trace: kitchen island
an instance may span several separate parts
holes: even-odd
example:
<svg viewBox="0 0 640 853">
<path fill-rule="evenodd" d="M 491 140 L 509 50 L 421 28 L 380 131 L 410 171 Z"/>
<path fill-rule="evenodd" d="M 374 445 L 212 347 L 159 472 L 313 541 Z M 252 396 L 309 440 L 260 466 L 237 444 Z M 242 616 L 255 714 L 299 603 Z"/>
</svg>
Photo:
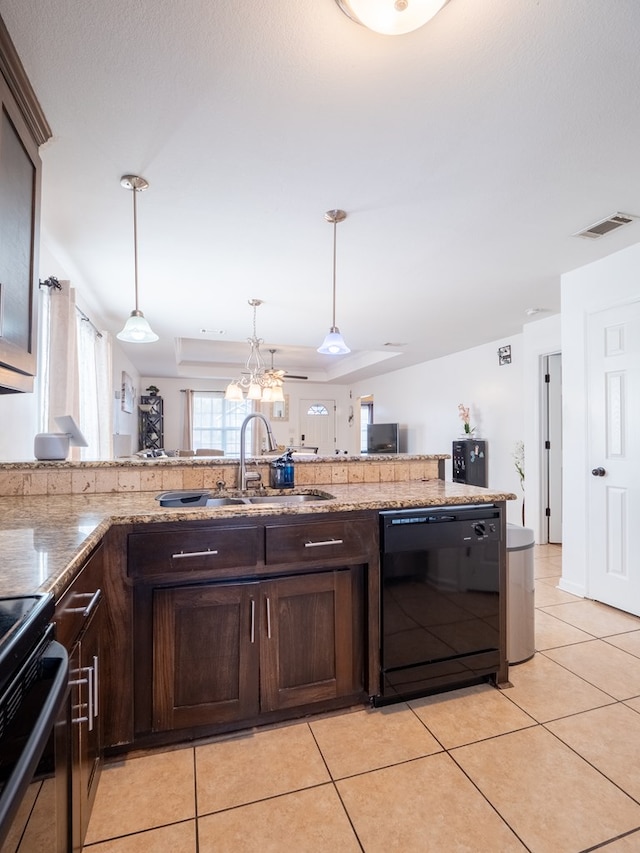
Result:
<svg viewBox="0 0 640 853">
<path fill-rule="evenodd" d="M 281 505 L 266 503 L 179 508 L 159 506 L 159 490 L 210 487 L 216 496 L 234 494 L 236 465 L 185 464 L 179 459 L 151 465 L 49 463 L 0 467 L 1 596 L 49 593 L 56 599 L 56 635 L 68 650 L 72 670 L 84 675 L 73 679 L 71 705 L 82 714 L 73 736 L 73 827 L 82 844 L 104 754 L 118 755 L 135 749 L 159 746 L 370 702 L 380 689 L 380 563 L 379 512 L 385 510 L 494 504 L 504 527 L 504 505 L 515 495 L 443 481 L 441 456 L 387 461 L 328 461 L 296 466 L 299 487 L 294 491 L 320 499 Z M 501 637 L 500 668 L 493 673 L 499 683 L 509 677 L 504 645 L 505 607 L 503 595 L 495 630 Z M 500 550 L 501 586 L 504 590 L 506 554 L 503 541 Z"/>
<path fill-rule="evenodd" d="M 154 524 L 170 520 L 178 523 L 218 518 L 234 518 L 245 515 L 280 515 L 291 516 L 359 510 L 377 511 L 386 509 L 501 502 L 517 499 L 515 494 L 448 482 L 439 478 L 425 481 L 320 484 L 317 489 L 332 495 L 331 499 L 316 503 L 282 507 L 256 506 L 230 506 L 210 508 L 170 509 L 161 507 L 154 497 L 164 484 L 159 483 L 157 492 L 129 491 L 81 494 L 5 495 L 0 497 L 0 547 L 3 558 L 0 567 L 0 596 L 52 592 L 57 599 L 70 583 L 91 552 L 112 526 L 122 524 Z M 301 487 L 296 492 L 312 491 L 310 487 Z"/>
</svg>

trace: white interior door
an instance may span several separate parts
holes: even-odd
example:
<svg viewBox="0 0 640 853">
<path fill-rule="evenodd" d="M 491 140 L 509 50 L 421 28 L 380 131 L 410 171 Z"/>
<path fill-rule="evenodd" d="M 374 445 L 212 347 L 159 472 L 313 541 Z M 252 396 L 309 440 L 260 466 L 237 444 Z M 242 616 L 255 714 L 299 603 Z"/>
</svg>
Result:
<svg viewBox="0 0 640 853">
<path fill-rule="evenodd" d="M 336 407 L 335 400 L 321 399 L 300 399 L 299 421 L 300 425 L 300 443 L 304 445 L 318 448 L 318 455 L 334 455 L 336 447 Z"/>
<path fill-rule="evenodd" d="M 588 380 L 588 469 L 586 473 L 588 486 L 588 593 L 590 597 L 640 616 L 640 562 L 637 556 L 638 521 L 640 517 L 640 460 L 635 441 L 635 426 L 640 423 L 640 301 L 593 313 L 588 319 L 587 336 Z"/>
</svg>

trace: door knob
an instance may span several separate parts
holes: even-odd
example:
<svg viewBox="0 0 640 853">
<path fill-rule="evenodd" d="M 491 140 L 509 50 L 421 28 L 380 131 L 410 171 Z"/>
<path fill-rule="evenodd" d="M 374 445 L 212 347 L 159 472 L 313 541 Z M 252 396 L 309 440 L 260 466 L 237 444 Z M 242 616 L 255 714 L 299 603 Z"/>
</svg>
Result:
<svg viewBox="0 0 640 853">
<path fill-rule="evenodd" d="M 602 467 L 598 467 L 593 469 L 592 470 L 592 475 L 597 477 L 601 477 L 605 476 L 606 472 L 604 468 Z"/>
</svg>

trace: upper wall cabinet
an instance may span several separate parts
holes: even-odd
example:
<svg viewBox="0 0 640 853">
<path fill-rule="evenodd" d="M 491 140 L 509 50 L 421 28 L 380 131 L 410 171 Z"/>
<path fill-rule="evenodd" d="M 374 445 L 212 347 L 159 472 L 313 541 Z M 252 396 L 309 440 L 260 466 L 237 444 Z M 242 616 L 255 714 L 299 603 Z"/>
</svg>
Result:
<svg viewBox="0 0 640 853">
<path fill-rule="evenodd" d="M 38 147 L 51 137 L 51 132 L 3 22 L 0 17 L 0 335 L 0 393 L 31 392 L 36 371 L 37 305 L 41 164 Z"/>
</svg>

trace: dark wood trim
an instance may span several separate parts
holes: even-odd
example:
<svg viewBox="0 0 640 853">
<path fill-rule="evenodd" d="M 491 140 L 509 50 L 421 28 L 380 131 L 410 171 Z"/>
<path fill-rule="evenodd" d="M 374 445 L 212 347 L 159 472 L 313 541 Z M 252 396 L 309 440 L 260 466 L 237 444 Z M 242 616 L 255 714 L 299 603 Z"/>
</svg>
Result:
<svg viewBox="0 0 640 853">
<path fill-rule="evenodd" d="M 34 91 L 2 17 L 0 15 L 0 70 L 23 116 L 30 134 L 37 146 L 42 145 L 50 139 L 53 134 L 36 95 Z"/>
</svg>

